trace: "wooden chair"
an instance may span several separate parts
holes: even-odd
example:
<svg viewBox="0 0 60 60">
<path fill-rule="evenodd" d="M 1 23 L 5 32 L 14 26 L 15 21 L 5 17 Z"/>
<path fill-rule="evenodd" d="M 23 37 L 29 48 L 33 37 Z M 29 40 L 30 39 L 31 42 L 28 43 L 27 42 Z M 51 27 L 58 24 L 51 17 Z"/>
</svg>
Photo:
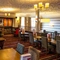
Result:
<svg viewBox="0 0 60 60">
<path fill-rule="evenodd" d="M 58 60 L 60 53 L 60 40 L 55 41 L 57 42 L 56 45 L 56 49 L 57 57 L 56 55 L 57 60 Z"/>
<path fill-rule="evenodd" d="M 60 36 L 56 36 L 56 40 L 60 40 Z"/>
<path fill-rule="evenodd" d="M 31 55 L 31 60 L 39 60 L 41 51 L 36 49 L 37 48 L 35 48 L 31 46 L 29 46 L 28 53 L 32 54 Z"/>
<path fill-rule="evenodd" d="M 52 38 L 56 40 L 56 36 L 58 36 L 58 35 L 57 31 L 56 31 L 52 33 Z"/>
<path fill-rule="evenodd" d="M 32 46 L 36 47 L 38 42 L 38 41 L 34 39 L 33 34 L 34 33 L 29 33 L 29 41 Z"/>
<path fill-rule="evenodd" d="M 1 30 L 0 33 L 0 37 L 3 37 L 2 32 Z"/>
<path fill-rule="evenodd" d="M 42 36 L 42 48 L 43 48 L 45 49 L 41 51 L 46 51 L 47 53 L 51 52 L 51 51 L 53 47 L 53 46 L 48 43 L 48 41 L 47 37 Z"/>
<path fill-rule="evenodd" d="M 17 45 L 17 49 L 16 47 L 17 52 L 19 52 L 21 54 L 25 53 L 24 52 L 24 45 L 19 43 Z"/>
</svg>

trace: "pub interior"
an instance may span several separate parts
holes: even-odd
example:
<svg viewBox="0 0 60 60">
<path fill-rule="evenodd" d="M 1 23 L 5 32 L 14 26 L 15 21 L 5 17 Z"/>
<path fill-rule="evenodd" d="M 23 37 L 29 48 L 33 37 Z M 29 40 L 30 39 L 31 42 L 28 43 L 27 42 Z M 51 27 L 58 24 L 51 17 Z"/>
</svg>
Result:
<svg viewBox="0 0 60 60">
<path fill-rule="evenodd" d="M 60 0 L 5 0 L 7 1 L 3 0 L 0 0 L 0 60 L 60 60 Z"/>
</svg>

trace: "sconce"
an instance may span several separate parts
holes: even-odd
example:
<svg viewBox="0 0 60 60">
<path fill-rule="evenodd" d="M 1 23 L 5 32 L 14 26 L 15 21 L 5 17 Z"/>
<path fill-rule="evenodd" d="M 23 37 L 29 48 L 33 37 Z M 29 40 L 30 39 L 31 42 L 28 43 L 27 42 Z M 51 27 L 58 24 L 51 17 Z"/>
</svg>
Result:
<svg viewBox="0 0 60 60">
<path fill-rule="evenodd" d="M 5 16 L 10 16 L 10 13 L 5 13 Z"/>
<path fill-rule="evenodd" d="M 17 23 L 19 23 L 19 17 L 16 18 Z"/>
<path fill-rule="evenodd" d="M 54 27 L 54 23 L 50 22 L 50 27 Z"/>
</svg>

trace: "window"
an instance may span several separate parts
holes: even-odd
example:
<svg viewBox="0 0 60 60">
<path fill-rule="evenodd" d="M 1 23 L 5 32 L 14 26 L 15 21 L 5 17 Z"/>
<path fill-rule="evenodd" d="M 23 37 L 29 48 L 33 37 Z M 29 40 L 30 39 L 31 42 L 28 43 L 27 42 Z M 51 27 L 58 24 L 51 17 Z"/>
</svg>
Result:
<svg viewBox="0 0 60 60">
<path fill-rule="evenodd" d="M 36 26 L 35 22 L 36 22 L 35 18 L 31 18 L 31 30 L 35 29 L 35 24 Z"/>
<path fill-rule="evenodd" d="M 21 17 L 21 28 L 23 28 L 24 30 L 25 24 L 25 17 Z"/>
</svg>

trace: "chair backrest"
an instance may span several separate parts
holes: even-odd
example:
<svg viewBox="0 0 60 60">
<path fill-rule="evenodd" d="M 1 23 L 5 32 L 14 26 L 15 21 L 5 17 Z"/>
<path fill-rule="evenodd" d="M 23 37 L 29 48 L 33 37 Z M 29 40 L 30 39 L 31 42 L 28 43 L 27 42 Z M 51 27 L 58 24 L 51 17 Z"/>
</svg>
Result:
<svg viewBox="0 0 60 60">
<path fill-rule="evenodd" d="M 37 36 L 40 36 L 40 34 L 41 33 L 37 32 Z"/>
<path fill-rule="evenodd" d="M 56 36 L 56 38 L 55 36 L 56 40 L 60 40 L 60 36 Z"/>
<path fill-rule="evenodd" d="M 17 50 L 16 48 L 17 52 L 19 52 L 21 54 L 25 53 L 24 52 L 24 45 L 19 43 L 17 45 Z"/>
<path fill-rule="evenodd" d="M 60 53 L 60 40 L 55 41 L 57 42 L 56 45 L 56 51 L 59 55 Z"/>
<path fill-rule="evenodd" d="M 56 31 L 52 33 L 52 38 L 55 39 L 56 39 L 57 34 L 58 35 L 57 31 Z"/>
<path fill-rule="evenodd" d="M 29 41 L 32 45 L 34 42 L 34 40 L 33 33 L 29 33 Z"/>
<path fill-rule="evenodd" d="M 47 37 L 42 36 L 42 47 L 46 49 L 47 51 L 48 49 L 48 42 Z"/>
<path fill-rule="evenodd" d="M 35 49 L 37 48 L 33 48 L 32 46 L 29 46 L 28 53 L 32 54 L 31 55 L 31 60 L 39 60 L 40 56 L 40 52 L 42 51 Z"/>
<path fill-rule="evenodd" d="M 21 35 L 21 31 L 20 32 L 19 31 L 20 37 L 24 37 Z"/>
<path fill-rule="evenodd" d="M 41 36 L 47 37 L 47 33 L 40 33 L 40 37 Z"/>
<path fill-rule="evenodd" d="M 2 31 L 0 31 L 0 37 L 4 36 L 2 35 Z"/>
</svg>

